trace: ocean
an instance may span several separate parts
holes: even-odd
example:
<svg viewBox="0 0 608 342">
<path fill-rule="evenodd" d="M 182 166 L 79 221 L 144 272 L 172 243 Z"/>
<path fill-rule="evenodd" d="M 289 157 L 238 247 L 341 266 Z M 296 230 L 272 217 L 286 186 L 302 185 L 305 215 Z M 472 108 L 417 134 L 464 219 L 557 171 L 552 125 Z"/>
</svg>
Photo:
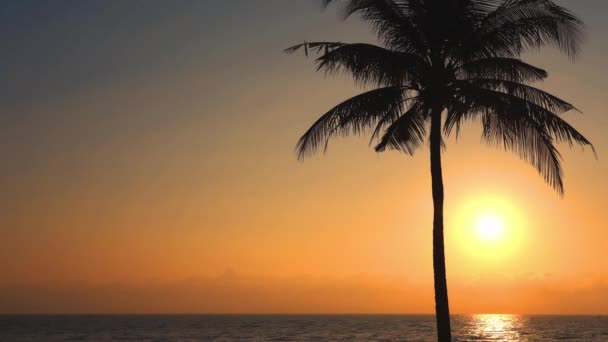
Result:
<svg viewBox="0 0 608 342">
<path fill-rule="evenodd" d="M 5 315 L 0 317 L 0 342 L 45 341 L 180 341 L 355 341 L 435 341 L 434 317 L 429 315 Z M 508 315 L 460 315 L 452 318 L 454 341 L 528 341 L 532 342 L 555 341 L 608 341 L 608 316 L 530 316 Z"/>
</svg>

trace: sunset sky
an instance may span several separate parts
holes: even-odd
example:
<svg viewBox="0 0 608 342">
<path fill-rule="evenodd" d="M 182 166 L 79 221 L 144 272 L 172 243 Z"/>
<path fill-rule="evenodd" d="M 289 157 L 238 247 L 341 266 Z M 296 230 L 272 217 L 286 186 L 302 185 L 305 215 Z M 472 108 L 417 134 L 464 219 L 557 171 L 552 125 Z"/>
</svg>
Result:
<svg viewBox="0 0 608 342">
<path fill-rule="evenodd" d="M 331 79 L 315 72 L 314 61 L 301 55 L 285 55 L 281 50 L 304 40 L 375 41 L 367 26 L 355 19 L 342 23 L 333 7 L 323 13 L 315 0 L 206 1 L 202 0 L 60 1 L 20 0 L 0 3 L 0 90 L 0 313 L 433 313 L 432 210 L 428 147 L 411 157 L 394 152 L 377 154 L 368 145 L 368 136 L 334 140 L 326 153 L 299 163 L 293 151 L 298 138 L 316 118 L 336 104 L 361 91 L 346 77 Z M 550 77 L 541 87 L 571 102 L 584 113 L 565 113 L 565 118 L 596 145 L 598 160 L 590 150 L 560 146 L 564 161 L 566 193 L 562 199 L 533 168 L 511 153 L 480 144 L 480 127 L 467 127 L 458 141 L 450 140 L 443 156 L 446 191 L 446 253 L 452 313 L 608 314 L 608 66 L 608 2 L 604 0 L 561 0 L 588 24 L 588 37 L 581 56 L 574 62 L 548 48 L 526 59 L 549 71 Z"/>
</svg>

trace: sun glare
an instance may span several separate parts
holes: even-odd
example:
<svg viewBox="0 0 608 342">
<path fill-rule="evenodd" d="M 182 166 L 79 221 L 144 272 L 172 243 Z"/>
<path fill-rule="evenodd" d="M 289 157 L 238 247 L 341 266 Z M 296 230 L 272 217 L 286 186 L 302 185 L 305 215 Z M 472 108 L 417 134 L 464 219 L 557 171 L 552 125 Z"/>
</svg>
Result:
<svg viewBox="0 0 608 342">
<path fill-rule="evenodd" d="M 452 222 L 456 228 L 453 236 L 463 255 L 487 262 L 511 259 L 517 256 L 517 251 L 522 243 L 524 232 L 524 223 L 521 209 L 516 207 L 514 201 L 486 194 L 480 194 L 462 202 L 462 207 L 457 209 Z"/>
<path fill-rule="evenodd" d="M 502 237 L 504 230 L 504 220 L 498 216 L 490 214 L 478 216 L 476 223 L 476 227 L 478 235 L 483 239 L 491 241 L 496 240 Z"/>
</svg>

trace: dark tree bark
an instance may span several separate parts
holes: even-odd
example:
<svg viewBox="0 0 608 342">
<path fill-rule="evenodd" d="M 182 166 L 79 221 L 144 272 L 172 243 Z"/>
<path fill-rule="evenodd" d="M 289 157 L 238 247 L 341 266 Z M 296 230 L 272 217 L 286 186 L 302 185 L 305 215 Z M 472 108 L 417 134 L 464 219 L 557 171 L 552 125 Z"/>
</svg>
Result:
<svg viewBox="0 0 608 342">
<path fill-rule="evenodd" d="M 444 231 L 443 216 L 444 194 L 441 159 L 441 148 L 442 140 L 441 127 L 442 119 L 441 117 L 443 109 L 438 107 L 433 109 L 431 120 L 430 145 L 432 185 L 432 190 L 434 210 L 433 231 L 433 256 L 434 278 L 435 304 L 438 339 L 439 342 L 451 342 L 451 329 L 447 285 L 444 246 Z"/>
</svg>

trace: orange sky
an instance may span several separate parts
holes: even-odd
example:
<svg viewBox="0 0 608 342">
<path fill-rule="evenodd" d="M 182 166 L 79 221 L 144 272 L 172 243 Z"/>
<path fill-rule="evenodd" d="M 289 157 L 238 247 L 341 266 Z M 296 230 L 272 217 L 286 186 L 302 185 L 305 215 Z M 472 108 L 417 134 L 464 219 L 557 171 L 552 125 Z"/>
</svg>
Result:
<svg viewBox="0 0 608 342">
<path fill-rule="evenodd" d="M 41 91 L 9 105 L 11 115 L 0 116 L 0 155 L 5 166 L 0 176 L 0 312 L 355 312 L 432 313 L 431 201 L 428 148 L 412 158 L 395 153 L 375 154 L 363 138 L 340 139 L 331 144 L 328 153 L 299 164 L 292 150 L 298 137 L 319 114 L 358 91 L 347 79 L 325 80 L 303 56 L 283 56 L 280 49 L 304 39 L 368 40 L 365 27 L 356 23 L 341 24 L 332 11 L 320 13 L 312 3 L 291 6 L 275 1 L 277 16 L 248 11 L 248 27 L 204 26 L 199 17 L 228 15 L 229 7 L 206 11 L 197 3 L 162 14 L 152 13 L 135 28 L 116 18 L 120 31 L 108 33 L 100 18 L 97 30 L 82 34 L 100 35 L 109 52 L 122 53 L 121 63 L 109 61 L 109 67 L 132 62 L 141 68 L 118 69 L 101 75 L 71 76 L 69 62 L 58 66 L 71 82 L 61 88 L 51 76 L 39 73 L 41 85 L 61 89 L 51 95 Z M 581 59 L 574 64 L 548 50 L 529 59 L 550 71 L 550 80 L 541 86 L 574 103 L 585 114 L 569 113 L 565 117 L 594 143 L 600 156 L 563 146 L 566 193 L 562 200 L 531 167 L 510 153 L 479 145 L 479 128 L 468 127 L 459 141 L 450 141 L 445 155 L 447 267 L 453 313 L 547 313 L 608 314 L 608 226 L 603 215 L 608 194 L 607 75 L 605 66 L 607 25 L 597 12 L 608 10 L 603 2 L 591 2 L 575 9 L 590 26 L 590 37 Z M 505 232 L 501 241 L 481 241 L 472 231 L 476 218 L 488 210 L 504 220 Z M 91 45 L 75 50 L 80 62 L 100 58 Z M 40 29 L 62 37 L 71 28 L 41 25 Z M 177 37 L 185 41 L 168 53 L 162 48 Z"/>
</svg>

